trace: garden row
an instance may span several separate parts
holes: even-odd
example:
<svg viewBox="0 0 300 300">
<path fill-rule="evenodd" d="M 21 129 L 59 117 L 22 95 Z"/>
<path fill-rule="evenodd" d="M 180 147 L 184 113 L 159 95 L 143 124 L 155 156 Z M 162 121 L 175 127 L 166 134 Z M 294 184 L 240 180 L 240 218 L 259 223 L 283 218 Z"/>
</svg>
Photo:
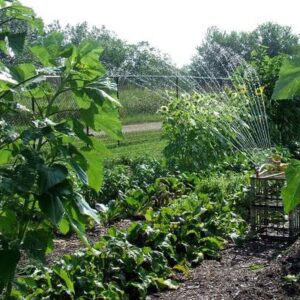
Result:
<svg viewBox="0 0 300 300">
<path fill-rule="evenodd" d="M 220 177 L 218 173 L 207 178 L 194 174 L 184 174 L 172 176 L 168 170 L 155 160 L 137 160 L 133 161 L 124 161 L 107 169 L 108 173 L 101 192 L 97 195 L 89 193 L 89 200 L 101 210 L 100 215 L 103 222 L 108 223 L 123 217 L 141 220 L 133 223 L 128 229 L 120 231 L 112 227 L 108 230 L 108 234 L 104 236 L 88 250 L 65 256 L 49 267 L 30 268 L 19 276 L 14 293 L 16 297 L 24 295 L 29 299 L 142 299 L 149 293 L 167 288 L 178 288 L 178 280 L 189 275 L 189 267 L 198 265 L 206 258 L 220 258 L 219 250 L 223 248 L 227 239 L 237 241 L 243 239 L 247 229 L 246 224 L 233 209 L 243 194 L 242 187 L 246 181 L 232 172 Z"/>
</svg>

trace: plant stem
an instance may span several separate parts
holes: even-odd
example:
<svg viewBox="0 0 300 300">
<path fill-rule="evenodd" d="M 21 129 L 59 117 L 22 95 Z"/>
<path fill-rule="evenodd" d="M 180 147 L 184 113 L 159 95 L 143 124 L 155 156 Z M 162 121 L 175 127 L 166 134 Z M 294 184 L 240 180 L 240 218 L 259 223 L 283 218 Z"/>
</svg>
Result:
<svg viewBox="0 0 300 300">
<path fill-rule="evenodd" d="M 8 283 L 6 287 L 5 298 L 3 299 L 7 300 L 6 299 L 8 300 L 10 297 L 12 290 L 12 281 L 8 282 Z M 14 275 L 13 276 L 14 278 Z"/>
</svg>

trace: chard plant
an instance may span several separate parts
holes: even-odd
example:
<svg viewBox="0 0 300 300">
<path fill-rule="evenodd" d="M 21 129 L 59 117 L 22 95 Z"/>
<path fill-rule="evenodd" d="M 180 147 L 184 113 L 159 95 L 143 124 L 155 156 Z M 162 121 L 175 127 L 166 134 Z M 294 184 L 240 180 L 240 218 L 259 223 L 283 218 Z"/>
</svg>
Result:
<svg viewBox="0 0 300 300">
<path fill-rule="evenodd" d="M 43 37 L 33 45 L 28 46 L 35 63 L 27 63 L 16 65 L 7 65 L 0 63 L 0 235 L 0 292 L 8 299 L 12 293 L 17 267 L 24 252 L 28 258 L 43 262 L 47 253 L 53 248 L 53 228 L 65 234 L 72 228 L 80 237 L 86 246 L 91 248 L 84 233 L 87 218 L 92 218 L 95 222 L 99 222 L 97 214 L 88 204 L 81 193 L 81 186 L 87 185 L 97 191 L 100 189 L 103 167 L 103 158 L 107 150 L 99 140 L 86 134 L 84 127 L 88 126 L 96 131 L 102 131 L 115 138 L 120 138 L 121 126 L 117 111 L 119 104 L 109 93 L 115 87 L 105 77 L 105 70 L 99 62 L 99 57 L 102 51 L 97 43 L 85 42 L 77 47 L 64 43 L 62 35 L 56 33 Z M 0 1 L 0 47 L 1 55 L 12 56 L 21 51 L 26 43 L 26 32 L 12 33 L 11 28 L 15 21 L 23 22 L 26 29 L 41 30 L 41 21 L 35 17 L 34 12 L 16 1 Z M 73 106 L 66 106 L 67 101 L 73 101 Z M 51 78 L 57 80 L 56 85 Z"/>
</svg>

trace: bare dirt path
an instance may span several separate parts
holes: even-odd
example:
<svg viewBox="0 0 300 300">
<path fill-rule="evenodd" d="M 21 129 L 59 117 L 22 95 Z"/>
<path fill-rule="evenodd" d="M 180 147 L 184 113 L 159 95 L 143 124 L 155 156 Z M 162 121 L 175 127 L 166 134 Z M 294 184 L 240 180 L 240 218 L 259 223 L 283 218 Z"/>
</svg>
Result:
<svg viewBox="0 0 300 300">
<path fill-rule="evenodd" d="M 274 299 L 278 300 L 293 299 L 300 299 L 300 295 L 283 280 L 284 275 L 282 270 L 281 253 L 287 246 L 283 243 L 250 242 L 243 247 L 231 247 L 223 251 L 221 261 L 206 260 L 198 267 L 192 270 L 190 277 L 187 281 L 183 282 L 179 289 L 155 294 L 147 297 L 147 300 L 199 300 L 257 300 Z"/>
<path fill-rule="evenodd" d="M 157 131 L 161 129 L 162 127 L 162 122 L 150 122 L 146 123 L 143 123 L 126 125 L 122 126 L 122 132 L 125 133 L 137 132 L 150 131 Z"/>
<path fill-rule="evenodd" d="M 141 123 L 125 125 L 122 126 L 122 132 L 126 134 L 127 133 L 143 132 L 152 131 L 159 131 L 162 127 L 162 122 L 150 122 L 146 123 Z M 90 134 L 94 135 L 92 136 L 97 136 L 102 137 L 106 134 L 102 132 L 96 132 L 90 129 Z"/>
</svg>

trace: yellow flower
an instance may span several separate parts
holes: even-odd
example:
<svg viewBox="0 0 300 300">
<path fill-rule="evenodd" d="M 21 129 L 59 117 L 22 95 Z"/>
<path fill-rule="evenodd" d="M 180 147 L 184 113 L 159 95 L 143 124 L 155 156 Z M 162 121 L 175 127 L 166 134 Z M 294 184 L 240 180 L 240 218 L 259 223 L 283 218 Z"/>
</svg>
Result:
<svg viewBox="0 0 300 300">
<path fill-rule="evenodd" d="M 167 106 L 161 106 L 160 110 L 158 111 L 161 113 L 167 113 L 169 111 Z"/>
<path fill-rule="evenodd" d="M 262 87 L 257 88 L 255 92 L 256 95 L 258 96 L 262 96 L 264 93 L 264 89 L 266 88 L 262 86 Z"/>
<path fill-rule="evenodd" d="M 232 91 L 230 87 L 226 85 L 224 88 L 225 93 L 228 95 L 229 95 L 233 92 Z"/>
<path fill-rule="evenodd" d="M 240 85 L 239 88 L 239 92 L 243 94 L 247 92 L 247 89 L 245 85 Z"/>
</svg>

